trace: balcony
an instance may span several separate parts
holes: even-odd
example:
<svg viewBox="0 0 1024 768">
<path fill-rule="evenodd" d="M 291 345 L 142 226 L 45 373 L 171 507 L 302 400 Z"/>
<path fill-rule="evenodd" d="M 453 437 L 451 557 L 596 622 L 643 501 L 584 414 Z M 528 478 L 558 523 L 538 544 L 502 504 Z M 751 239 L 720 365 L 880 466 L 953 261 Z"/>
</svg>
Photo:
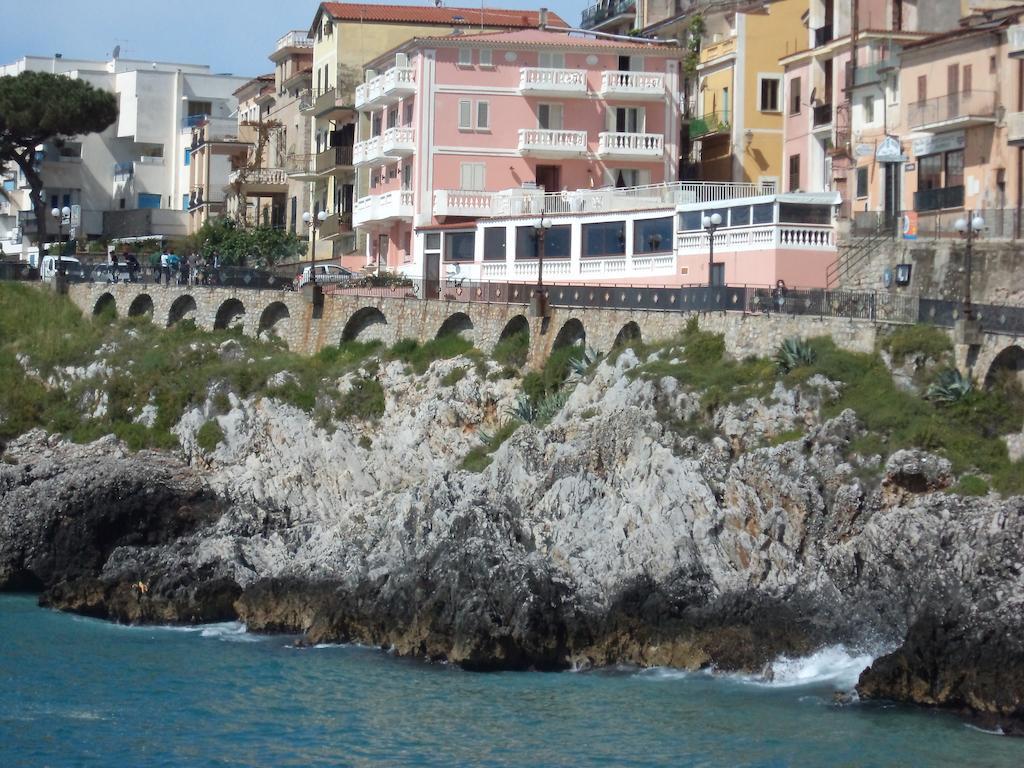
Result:
<svg viewBox="0 0 1024 768">
<path fill-rule="evenodd" d="M 353 219 L 354 226 L 361 226 L 371 223 L 381 223 L 403 219 L 410 219 L 414 216 L 413 205 L 413 192 L 409 190 L 396 190 L 386 193 L 361 198 L 354 204 Z"/>
<path fill-rule="evenodd" d="M 1008 113 L 1006 117 L 1007 123 L 1007 140 L 1009 144 L 1016 146 L 1024 146 L 1024 112 L 1015 112 L 1013 113 Z"/>
<path fill-rule="evenodd" d="M 619 159 L 628 160 L 659 160 L 663 155 L 664 138 L 662 134 L 607 132 L 600 132 L 597 153 L 599 157 L 615 160 Z"/>
<path fill-rule="evenodd" d="M 412 155 L 415 151 L 414 132 L 412 126 L 395 126 L 385 130 L 381 138 L 382 153 L 388 157 L 406 157 Z"/>
<path fill-rule="evenodd" d="M 354 151 L 352 147 L 340 146 L 329 148 L 319 153 L 315 157 L 315 173 L 320 176 L 329 174 L 340 168 L 347 169 L 353 166 L 353 155 Z"/>
<path fill-rule="evenodd" d="M 1024 25 L 1011 25 L 1007 30 L 1008 46 L 1008 56 L 1017 58 L 1024 57 Z"/>
<path fill-rule="evenodd" d="M 701 65 L 705 65 L 722 58 L 736 53 L 736 37 L 729 37 L 727 38 L 710 44 L 701 48 L 699 60 Z"/>
<path fill-rule="evenodd" d="M 518 137 L 518 150 L 521 155 L 534 157 L 561 158 L 579 157 L 587 152 L 587 131 L 550 130 L 544 129 L 520 129 Z"/>
<path fill-rule="evenodd" d="M 520 72 L 520 80 L 519 91 L 522 96 L 584 97 L 588 94 L 586 71 L 581 70 L 530 67 L 521 67 Z"/>
<path fill-rule="evenodd" d="M 585 9 L 582 14 L 581 25 L 583 29 L 600 29 L 607 22 L 620 16 L 630 18 L 635 17 L 635 0 L 610 0 L 605 2 L 601 2 Z"/>
<path fill-rule="evenodd" d="M 414 68 L 410 66 L 396 66 L 358 86 L 355 92 L 355 105 L 356 109 L 364 110 L 386 105 L 397 101 L 401 98 L 414 94 L 416 85 Z"/>
<path fill-rule="evenodd" d="M 378 135 L 355 143 L 353 147 L 352 156 L 353 164 L 357 167 L 375 164 L 383 163 L 386 159 L 382 146 L 382 136 Z"/>
<path fill-rule="evenodd" d="M 964 188 L 963 185 L 945 188 L 938 188 L 926 190 L 920 190 L 914 193 L 914 210 L 920 212 L 933 211 L 954 208 L 962 208 L 964 203 Z"/>
<path fill-rule="evenodd" d="M 344 110 L 344 106 L 341 103 L 339 94 L 333 87 L 319 94 L 312 101 L 311 105 L 306 111 L 316 117 L 324 117 Z"/>
<path fill-rule="evenodd" d="M 771 223 L 767 224 L 722 228 L 714 232 L 714 247 L 716 252 L 735 251 L 755 251 L 776 249 L 826 251 L 836 252 L 836 241 L 833 227 L 828 225 L 814 225 Z M 678 255 L 706 254 L 708 250 L 708 234 L 702 231 L 686 231 L 677 233 L 676 251 Z"/>
<path fill-rule="evenodd" d="M 620 71 L 604 71 L 602 74 L 601 95 L 608 99 L 649 100 L 660 100 L 665 96 L 664 75 L 659 73 Z"/>
<path fill-rule="evenodd" d="M 996 96 L 994 92 L 982 91 L 970 91 L 961 93 L 950 94 L 912 103 L 908 107 L 908 124 L 913 129 L 929 129 L 964 128 L 995 123 L 996 119 Z"/>
<path fill-rule="evenodd" d="M 318 235 L 321 240 L 333 240 L 351 233 L 352 229 L 352 214 L 348 212 L 344 212 L 339 215 L 330 214 L 318 227 Z"/>
<path fill-rule="evenodd" d="M 825 45 L 834 39 L 834 30 L 833 25 L 829 24 L 813 30 L 814 47 L 817 48 Z"/>
<path fill-rule="evenodd" d="M 705 138 L 716 135 L 727 134 L 731 131 L 730 116 L 729 112 L 713 112 L 691 120 L 689 126 L 690 139 Z"/>
<path fill-rule="evenodd" d="M 316 176 L 316 155 L 308 154 L 291 154 L 285 157 L 284 162 L 284 169 L 288 176 L 297 181 L 312 181 Z"/>
<path fill-rule="evenodd" d="M 286 187 L 288 182 L 288 176 L 285 170 L 277 168 L 252 168 L 250 169 L 239 169 L 231 171 L 228 177 L 229 184 L 240 184 L 247 188 L 260 187 Z"/>
<path fill-rule="evenodd" d="M 815 129 L 828 126 L 831 126 L 833 118 L 833 105 L 830 103 L 824 103 L 813 107 L 812 114 L 812 124 Z"/>
<path fill-rule="evenodd" d="M 307 30 L 294 30 L 278 38 L 275 48 L 275 52 L 290 49 L 312 49 L 314 43 L 313 39 L 309 38 Z"/>
<path fill-rule="evenodd" d="M 115 182 L 122 182 L 131 178 L 134 174 L 134 162 L 120 162 L 113 165 L 113 177 Z"/>
<path fill-rule="evenodd" d="M 473 217 L 489 217 L 494 215 L 494 193 L 481 191 L 445 190 L 435 190 L 434 195 L 434 215 L 438 217 L 456 216 Z"/>
</svg>

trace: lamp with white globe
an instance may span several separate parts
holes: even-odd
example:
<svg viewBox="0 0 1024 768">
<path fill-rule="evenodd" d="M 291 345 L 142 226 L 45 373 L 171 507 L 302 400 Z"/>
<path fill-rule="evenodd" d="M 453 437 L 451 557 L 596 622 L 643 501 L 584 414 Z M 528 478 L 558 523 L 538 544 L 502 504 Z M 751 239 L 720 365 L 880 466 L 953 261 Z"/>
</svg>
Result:
<svg viewBox="0 0 1024 768">
<path fill-rule="evenodd" d="M 537 246 L 538 268 L 538 282 L 532 308 L 534 317 L 545 317 L 547 313 L 545 292 L 543 282 L 543 264 L 545 244 L 545 238 L 552 225 L 552 221 L 545 218 L 542 210 L 540 219 L 534 228 Z"/>
<path fill-rule="evenodd" d="M 709 258 L 708 287 L 710 288 L 713 283 L 713 271 L 714 259 L 713 255 L 714 245 L 714 234 L 717 229 L 722 223 L 722 218 L 720 214 L 716 212 L 708 216 L 706 215 L 702 217 L 702 226 L 708 234 L 709 242 Z"/>
<path fill-rule="evenodd" d="M 67 205 L 62 208 L 54 207 L 51 211 L 51 216 L 58 222 L 58 240 L 59 244 L 58 251 L 58 258 L 57 262 L 58 266 L 58 274 L 63 277 L 65 273 L 63 231 L 65 221 L 70 222 L 71 209 Z"/>
<path fill-rule="evenodd" d="M 973 211 L 968 211 L 967 217 L 957 219 L 954 224 L 955 231 L 966 240 L 965 257 L 965 280 L 963 314 L 965 321 L 972 321 L 974 317 L 971 292 L 973 257 L 973 240 L 983 231 L 985 224 L 984 220 L 980 215 L 976 216 Z"/>
<path fill-rule="evenodd" d="M 322 223 L 327 219 L 328 215 L 326 211 L 320 210 L 314 216 L 309 211 L 303 212 L 302 219 L 305 224 L 310 227 L 313 235 L 312 240 L 310 278 L 310 283 L 315 286 L 316 282 L 315 277 L 316 245 L 317 233 Z"/>
</svg>

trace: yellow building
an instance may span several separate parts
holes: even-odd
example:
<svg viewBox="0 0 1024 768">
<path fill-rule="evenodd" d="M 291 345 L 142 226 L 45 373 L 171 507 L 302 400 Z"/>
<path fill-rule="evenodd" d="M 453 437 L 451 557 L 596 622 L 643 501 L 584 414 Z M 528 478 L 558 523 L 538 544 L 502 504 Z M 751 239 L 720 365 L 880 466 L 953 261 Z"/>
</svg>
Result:
<svg viewBox="0 0 1024 768">
<path fill-rule="evenodd" d="M 355 132 L 354 91 L 366 78 L 364 64 L 415 37 L 451 35 L 454 30 L 485 32 L 539 27 L 542 20 L 540 11 L 430 6 L 408 6 L 326 2 L 320 4 L 309 31 L 313 45 L 312 99 L 306 111 L 311 117 L 311 147 L 314 153 L 308 177 L 312 183 L 312 212 L 327 211 L 329 216 L 319 227 L 316 258 L 335 258 L 350 255 L 353 266 L 360 266 L 362 249 L 358 249 L 352 227 L 352 207 L 358 192 L 352 154 Z M 568 26 L 554 13 L 546 13 L 546 21 L 554 26 Z"/>
<path fill-rule="evenodd" d="M 779 188 L 783 172 L 783 111 L 785 98 L 780 58 L 805 46 L 806 31 L 800 20 L 807 12 L 809 0 L 769 0 L 762 4 L 734 3 L 701 11 L 695 4 L 686 6 L 681 13 L 646 28 L 643 34 L 676 38 L 694 51 L 683 65 L 689 74 L 682 107 L 688 128 L 684 140 L 684 175 L 702 180 L 758 183 Z"/>
</svg>

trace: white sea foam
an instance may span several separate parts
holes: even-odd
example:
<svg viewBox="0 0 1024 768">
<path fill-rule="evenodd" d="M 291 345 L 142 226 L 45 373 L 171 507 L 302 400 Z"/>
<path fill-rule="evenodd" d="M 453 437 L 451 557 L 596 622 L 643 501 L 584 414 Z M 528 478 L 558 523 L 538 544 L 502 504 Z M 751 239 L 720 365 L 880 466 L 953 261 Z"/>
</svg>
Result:
<svg viewBox="0 0 1024 768">
<path fill-rule="evenodd" d="M 849 690 L 855 686 L 861 672 L 869 666 L 878 655 L 864 651 L 853 651 L 840 644 L 823 648 L 809 656 L 796 658 L 780 657 L 770 665 L 770 674 L 749 681 L 761 685 L 776 687 L 791 687 L 829 683 L 838 689 Z"/>
<path fill-rule="evenodd" d="M 965 723 L 964 726 L 969 729 L 988 735 L 1004 736 L 1005 734 L 1001 727 L 997 727 L 993 729 L 986 729 L 969 723 Z"/>
<path fill-rule="evenodd" d="M 200 636 L 206 638 L 214 638 L 228 642 L 257 642 L 263 638 L 257 635 L 253 635 L 249 633 L 245 624 L 241 622 L 235 621 L 204 625 L 200 627 Z"/>
</svg>

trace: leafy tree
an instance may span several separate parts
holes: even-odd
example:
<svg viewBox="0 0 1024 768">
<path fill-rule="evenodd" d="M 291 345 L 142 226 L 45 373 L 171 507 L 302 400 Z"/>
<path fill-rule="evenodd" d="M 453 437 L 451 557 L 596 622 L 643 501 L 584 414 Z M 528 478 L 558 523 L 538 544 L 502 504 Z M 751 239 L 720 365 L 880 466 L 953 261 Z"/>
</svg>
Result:
<svg viewBox="0 0 1024 768">
<path fill-rule="evenodd" d="M 198 253 L 208 260 L 218 253 L 223 264 L 264 268 L 270 268 L 279 262 L 296 258 L 306 251 L 306 241 L 289 231 L 265 226 L 247 228 L 226 217 L 209 218 L 199 230 L 187 239 L 186 250 Z"/>
<path fill-rule="evenodd" d="M 37 222 L 37 242 L 41 249 L 45 242 L 48 217 L 43 198 L 43 180 L 35 161 L 35 147 L 42 143 L 103 131 L 117 119 L 118 104 L 115 96 L 84 81 L 50 73 L 26 71 L 14 77 L 0 77 L 0 166 L 13 162 L 20 168 L 30 187 L 30 198 Z"/>
</svg>

